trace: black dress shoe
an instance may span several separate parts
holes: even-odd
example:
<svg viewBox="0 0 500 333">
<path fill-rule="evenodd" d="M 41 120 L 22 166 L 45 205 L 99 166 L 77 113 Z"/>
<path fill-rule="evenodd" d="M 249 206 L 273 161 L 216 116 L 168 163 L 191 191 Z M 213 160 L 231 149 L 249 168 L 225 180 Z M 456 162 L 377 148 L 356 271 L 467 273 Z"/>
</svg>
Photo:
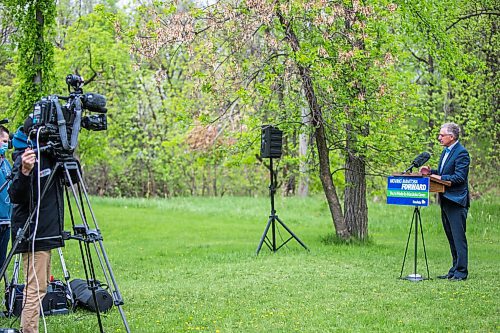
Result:
<svg viewBox="0 0 500 333">
<path fill-rule="evenodd" d="M 444 274 L 446 275 L 440 275 L 436 277 L 439 279 L 452 279 L 454 276 L 450 274 Z"/>
<path fill-rule="evenodd" d="M 448 280 L 455 282 L 459 281 L 463 281 L 467 280 L 467 277 L 458 277 L 454 276 Z"/>
</svg>

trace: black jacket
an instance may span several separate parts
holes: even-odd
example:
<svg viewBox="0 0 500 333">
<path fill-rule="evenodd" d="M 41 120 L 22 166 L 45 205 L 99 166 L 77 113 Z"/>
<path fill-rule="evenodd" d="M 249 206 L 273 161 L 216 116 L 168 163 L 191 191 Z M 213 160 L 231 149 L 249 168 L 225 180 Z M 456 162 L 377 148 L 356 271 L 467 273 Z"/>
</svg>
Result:
<svg viewBox="0 0 500 333">
<path fill-rule="evenodd" d="M 21 159 L 22 151 L 13 156 L 15 159 L 13 170 L 13 179 L 9 189 L 9 193 L 13 207 L 11 225 L 12 229 L 12 242 L 14 242 L 19 229 L 25 225 L 31 213 L 35 212 L 23 240 L 16 249 L 14 253 L 22 253 L 31 251 L 33 235 L 35 230 L 36 214 L 38 195 L 38 180 L 36 176 L 38 172 L 38 161 L 29 176 L 25 176 L 21 171 L 22 164 Z M 63 173 L 60 167 L 52 179 L 51 183 L 41 201 L 40 210 L 40 216 L 35 238 L 35 251 L 43 251 L 64 246 L 64 241 L 62 237 L 64 225 Z M 41 160 L 40 169 L 41 195 L 50 176 L 54 172 L 54 168 L 56 164 L 54 158 L 50 156 L 46 156 L 42 153 L 40 159 Z"/>
</svg>

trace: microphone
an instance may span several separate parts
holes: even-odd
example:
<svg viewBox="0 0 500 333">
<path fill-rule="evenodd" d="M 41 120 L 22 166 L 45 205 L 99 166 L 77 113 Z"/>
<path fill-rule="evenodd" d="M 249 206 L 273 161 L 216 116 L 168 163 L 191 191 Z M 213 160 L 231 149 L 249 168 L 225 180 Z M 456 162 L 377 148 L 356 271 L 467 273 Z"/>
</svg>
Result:
<svg viewBox="0 0 500 333">
<path fill-rule="evenodd" d="M 424 152 L 420 154 L 413 160 L 412 165 L 413 166 L 418 168 L 419 167 L 420 167 L 429 160 L 431 156 L 430 153 L 426 152 Z"/>
<path fill-rule="evenodd" d="M 13 141 L 14 135 L 15 134 L 11 133 L 9 135 L 8 145 L 8 149 L 12 149 L 13 147 Z"/>
<path fill-rule="evenodd" d="M 405 173 L 409 171 L 414 167 L 418 168 L 419 167 L 420 167 L 429 160 L 431 156 L 430 153 L 426 152 L 423 152 L 417 156 L 412 162 L 412 163 L 409 168 L 404 171 L 403 173 Z"/>
<path fill-rule="evenodd" d="M 92 112 L 105 113 L 107 112 L 106 103 L 106 97 L 102 95 L 95 93 L 85 93 L 82 97 L 83 107 L 88 110 Z"/>
<path fill-rule="evenodd" d="M 7 118 L 0 120 L 0 125 L 1 125 L 9 123 L 9 119 Z"/>
</svg>

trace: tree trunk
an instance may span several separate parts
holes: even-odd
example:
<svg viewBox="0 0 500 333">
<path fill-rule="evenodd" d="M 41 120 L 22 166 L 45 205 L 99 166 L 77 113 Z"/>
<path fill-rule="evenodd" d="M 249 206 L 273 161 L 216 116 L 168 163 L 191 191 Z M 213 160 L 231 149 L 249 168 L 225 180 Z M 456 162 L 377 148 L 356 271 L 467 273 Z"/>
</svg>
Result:
<svg viewBox="0 0 500 333">
<path fill-rule="evenodd" d="M 363 152 L 367 150 L 366 144 L 359 147 L 358 136 L 365 137 L 369 136 L 369 124 L 363 121 L 359 126 L 353 125 L 358 122 L 360 117 L 359 113 L 368 114 L 365 98 L 367 94 L 365 85 L 360 81 L 355 80 L 355 84 L 357 95 L 352 97 L 362 100 L 364 105 L 363 110 L 356 108 L 352 110 L 346 109 L 347 113 L 348 122 L 345 126 L 346 133 L 345 162 L 345 166 L 344 215 L 349 234 L 362 241 L 368 239 L 368 213 L 366 193 L 366 165 L 365 156 Z M 356 39 L 354 43 L 353 49 L 365 50 L 365 44 L 363 39 Z M 347 20 L 345 24 L 346 31 L 353 31 L 352 22 Z M 368 64 L 364 64 L 362 72 L 368 72 Z"/>
<path fill-rule="evenodd" d="M 348 239 L 350 236 L 343 214 L 331 173 L 330 169 L 329 152 L 327 145 L 323 123 L 321 122 L 316 125 L 315 137 L 317 146 L 320 170 L 320 177 L 322 185 L 331 213 L 337 236 L 343 239 Z"/>
<path fill-rule="evenodd" d="M 345 180 L 346 182 L 344 208 L 346 222 L 350 234 L 361 240 L 366 240 L 368 236 L 368 211 L 366 199 L 366 185 L 365 162 L 363 157 L 349 152 L 346 157 L 346 163 Z"/>
<path fill-rule="evenodd" d="M 312 82 L 310 69 L 298 63 L 297 64 L 305 94 L 312 116 L 311 124 L 315 129 L 315 138 L 318 151 L 320 174 L 321 183 L 329 206 L 337 236 L 343 239 L 349 239 L 350 235 L 342 213 L 342 210 L 331 173 L 329 158 L 329 150 L 327 144 L 324 125 L 323 123 L 321 106 L 318 103 Z M 276 9 L 281 25 L 285 31 L 286 37 L 294 52 L 300 51 L 299 41 L 292 28 L 284 18 L 279 8 Z"/>
<path fill-rule="evenodd" d="M 39 49 L 35 51 L 33 62 L 33 66 L 38 68 L 33 78 L 34 85 L 41 88 L 42 80 L 42 71 L 40 67 L 42 60 L 42 50 Z M 37 7 L 35 12 L 37 24 L 37 37 L 39 41 L 39 45 L 43 45 L 44 36 L 43 34 L 44 24 L 45 20 L 42 11 Z"/>
<path fill-rule="evenodd" d="M 309 140 L 309 136 L 305 133 L 300 133 L 299 136 L 299 178 L 298 195 L 301 197 L 307 197 L 309 192 L 309 179 L 307 167 L 307 155 Z M 310 121 L 309 112 L 307 108 L 303 107 L 301 111 L 302 115 L 302 124 L 309 125 Z"/>
<path fill-rule="evenodd" d="M 427 139 L 429 143 L 429 148 L 432 152 L 434 145 L 434 140 L 432 136 L 433 130 L 435 126 L 435 114 L 436 112 L 434 104 L 435 84 L 435 77 L 434 61 L 433 57 L 429 54 L 427 65 L 428 63 L 429 83 L 428 81 L 429 88 L 427 92 L 429 105 L 428 122 Z"/>
<path fill-rule="evenodd" d="M 213 178 L 212 182 L 213 196 L 216 197 L 218 196 L 218 191 L 217 176 L 217 168 L 218 170 L 217 166 L 218 166 L 216 161 L 214 161 L 213 170 Z"/>
<path fill-rule="evenodd" d="M 344 216 L 350 235 L 365 241 L 368 237 L 368 213 L 366 193 L 366 163 L 363 151 L 367 149 L 365 146 L 357 147 L 357 136 L 367 136 L 369 131 L 368 125 L 363 126 L 363 128 L 359 133 L 354 130 L 352 123 L 345 126 L 346 131 L 345 184 Z"/>
<path fill-rule="evenodd" d="M 284 180 L 282 187 L 282 195 L 286 197 L 288 196 L 292 196 L 295 194 L 296 182 L 295 175 L 293 171 L 293 168 L 288 161 L 283 165 L 282 172 L 282 177 Z M 285 153 L 285 150 L 289 150 L 288 147 L 289 147 L 288 136 L 284 136 L 283 139 L 283 153 Z M 293 151 L 290 150 L 290 155 L 293 155 Z M 292 136 L 292 142 L 296 141 Z"/>
</svg>

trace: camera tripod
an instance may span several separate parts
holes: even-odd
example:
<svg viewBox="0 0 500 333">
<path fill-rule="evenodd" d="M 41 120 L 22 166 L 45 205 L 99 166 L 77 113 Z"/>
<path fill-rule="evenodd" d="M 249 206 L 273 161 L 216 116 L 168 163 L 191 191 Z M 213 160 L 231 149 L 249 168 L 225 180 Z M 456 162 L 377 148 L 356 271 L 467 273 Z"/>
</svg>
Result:
<svg viewBox="0 0 500 333">
<path fill-rule="evenodd" d="M 419 206 L 415 206 L 409 231 L 403 261 L 400 275 L 399 279 L 404 279 L 416 282 L 430 279 L 429 269 L 428 265 L 426 249 L 424 239 L 424 235 L 422 225 L 420 210 Z M 414 269 L 413 274 L 408 275 L 404 278 L 402 277 L 411 236 L 412 231 L 414 222 L 415 224 L 414 247 Z M 422 241 L 424 254 L 427 271 L 427 278 L 422 277 L 420 274 L 417 274 L 417 262 L 418 240 L 418 230 L 420 226 L 420 230 Z"/>
<path fill-rule="evenodd" d="M 103 243 L 103 238 L 97 224 L 96 218 L 92 209 L 86 188 L 82 177 L 80 165 L 77 160 L 71 157 L 64 157 L 57 161 L 42 191 L 39 201 L 43 200 L 45 194 L 52 184 L 57 181 L 63 182 L 65 186 L 65 191 L 74 235 L 69 232 L 64 232 L 63 239 L 74 239 L 78 240 L 82 262 L 88 287 L 91 291 L 93 300 L 96 305 L 96 314 L 100 332 L 103 333 L 104 331 L 96 295 L 96 291 L 98 287 L 96 277 L 94 264 L 91 249 L 93 248 L 96 254 L 106 281 L 113 299 L 113 303 L 118 309 L 127 333 L 131 333 L 127 322 L 125 314 L 122 307 L 124 303 L 120 292 Z M 37 210 L 32 211 L 22 229 L 19 230 L 3 265 L 0 270 L 0 276 L 4 276 L 6 270 L 10 263 L 19 244 L 25 239 L 25 235 Z M 70 188 L 73 199 L 78 211 L 82 224 L 77 226 L 75 223 L 75 218 L 68 188 Z M 87 217 L 85 207 L 87 207 L 95 229 L 91 229 Z M 62 264 L 65 276 L 67 272 L 64 264 Z"/>
<path fill-rule="evenodd" d="M 264 242 L 267 246 L 272 252 L 276 252 L 282 247 L 286 244 L 292 239 L 294 239 L 305 249 L 309 251 L 307 247 L 281 220 L 276 213 L 274 202 L 274 195 L 276 191 L 276 174 L 273 169 L 273 160 L 274 159 L 270 158 L 270 163 L 269 167 L 270 173 L 270 184 L 269 189 L 271 204 L 271 213 L 263 234 L 261 238 L 256 251 L 256 255 L 258 255 L 261 249 Z M 276 238 L 276 234 L 277 228 L 276 221 L 290 234 L 290 237 L 279 246 L 277 246 Z M 268 238 L 267 234 L 270 228 L 272 233 L 271 239 Z"/>
</svg>

